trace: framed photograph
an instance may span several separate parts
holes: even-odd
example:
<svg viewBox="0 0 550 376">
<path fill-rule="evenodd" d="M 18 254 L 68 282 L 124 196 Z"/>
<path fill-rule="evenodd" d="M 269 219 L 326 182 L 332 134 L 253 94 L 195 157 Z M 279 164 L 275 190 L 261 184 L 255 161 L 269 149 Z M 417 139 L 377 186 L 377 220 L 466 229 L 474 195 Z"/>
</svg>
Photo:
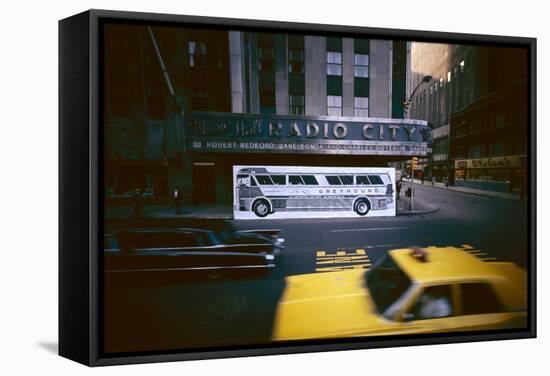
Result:
<svg viewBox="0 0 550 376">
<path fill-rule="evenodd" d="M 536 39 L 526 38 L 153 14 L 91 10 L 59 22 L 60 152 L 59 354 L 89 366 L 521 338 L 536 337 L 535 298 L 536 245 L 535 134 Z"/>
</svg>

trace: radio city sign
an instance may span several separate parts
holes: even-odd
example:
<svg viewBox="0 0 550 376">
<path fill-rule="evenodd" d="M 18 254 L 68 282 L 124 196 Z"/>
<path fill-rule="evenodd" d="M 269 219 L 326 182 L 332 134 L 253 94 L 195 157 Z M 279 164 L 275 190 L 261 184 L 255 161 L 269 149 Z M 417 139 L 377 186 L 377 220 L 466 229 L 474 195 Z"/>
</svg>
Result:
<svg viewBox="0 0 550 376">
<path fill-rule="evenodd" d="M 191 113 L 184 116 L 186 143 L 191 150 L 198 151 L 314 153 L 381 155 L 411 155 L 426 156 L 430 151 L 431 131 L 425 121 L 402 119 L 373 118 L 292 116 L 263 114 L 259 115 L 224 113 Z"/>
</svg>

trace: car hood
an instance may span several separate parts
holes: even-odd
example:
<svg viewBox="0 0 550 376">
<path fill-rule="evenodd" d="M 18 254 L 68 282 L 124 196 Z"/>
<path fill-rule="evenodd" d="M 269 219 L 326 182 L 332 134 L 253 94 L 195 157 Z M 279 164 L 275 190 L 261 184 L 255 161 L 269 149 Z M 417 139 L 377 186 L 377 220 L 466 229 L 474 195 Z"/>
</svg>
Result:
<svg viewBox="0 0 550 376">
<path fill-rule="evenodd" d="M 387 321 L 377 313 L 376 308 L 367 289 L 364 285 L 364 278 L 365 270 L 351 270 L 349 271 L 310 274 L 287 277 L 285 290 L 277 307 L 272 336 L 272 340 L 289 340 L 315 338 L 323 338 L 346 337 L 360 335 L 368 335 L 369 331 L 384 331 L 388 326 Z"/>
</svg>

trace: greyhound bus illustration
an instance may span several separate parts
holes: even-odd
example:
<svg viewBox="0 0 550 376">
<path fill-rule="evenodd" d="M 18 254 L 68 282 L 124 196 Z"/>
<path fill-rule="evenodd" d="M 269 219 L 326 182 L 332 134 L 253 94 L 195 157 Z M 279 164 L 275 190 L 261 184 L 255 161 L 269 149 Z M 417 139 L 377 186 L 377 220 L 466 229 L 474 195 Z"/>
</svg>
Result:
<svg viewBox="0 0 550 376">
<path fill-rule="evenodd" d="M 371 212 L 390 209 L 394 209 L 394 184 L 392 177 L 396 175 L 393 168 L 351 168 L 329 167 L 295 167 L 273 166 L 234 166 L 235 211 L 244 212 L 252 212 L 258 217 L 265 217 L 276 212 L 353 211 L 359 216 L 364 216 Z"/>
</svg>

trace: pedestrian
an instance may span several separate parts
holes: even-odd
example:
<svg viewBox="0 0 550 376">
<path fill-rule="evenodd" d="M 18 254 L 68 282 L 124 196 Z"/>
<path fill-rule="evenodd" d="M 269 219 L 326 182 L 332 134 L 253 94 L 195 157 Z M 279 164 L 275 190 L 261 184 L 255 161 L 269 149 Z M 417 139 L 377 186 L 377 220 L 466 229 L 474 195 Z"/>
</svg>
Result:
<svg viewBox="0 0 550 376">
<path fill-rule="evenodd" d="M 432 176 L 431 182 L 432 186 L 434 186 L 436 178 L 434 177 L 436 176 Z"/>
<path fill-rule="evenodd" d="M 401 199 L 400 198 L 401 184 L 400 180 L 399 183 L 398 181 L 396 186 L 397 196 L 397 200 Z"/>
<path fill-rule="evenodd" d="M 445 187 L 448 188 L 449 182 L 447 177 L 444 178 Z"/>
<path fill-rule="evenodd" d="M 421 176 L 421 183 L 424 184 L 424 181 L 425 177 L 423 173 Z"/>
<path fill-rule="evenodd" d="M 142 217 L 142 212 L 143 208 L 142 197 L 141 193 L 140 188 L 136 188 L 134 192 L 133 198 L 134 218 L 138 219 Z"/>
<path fill-rule="evenodd" d="M 181 203 L 182 197 L 181 190 L 179 186 L 176 186 L 172 193 L 172 198 L 175 208 L 175 213 L 176 215 L 180 215 L 181 213 Z"/>
</svg>

